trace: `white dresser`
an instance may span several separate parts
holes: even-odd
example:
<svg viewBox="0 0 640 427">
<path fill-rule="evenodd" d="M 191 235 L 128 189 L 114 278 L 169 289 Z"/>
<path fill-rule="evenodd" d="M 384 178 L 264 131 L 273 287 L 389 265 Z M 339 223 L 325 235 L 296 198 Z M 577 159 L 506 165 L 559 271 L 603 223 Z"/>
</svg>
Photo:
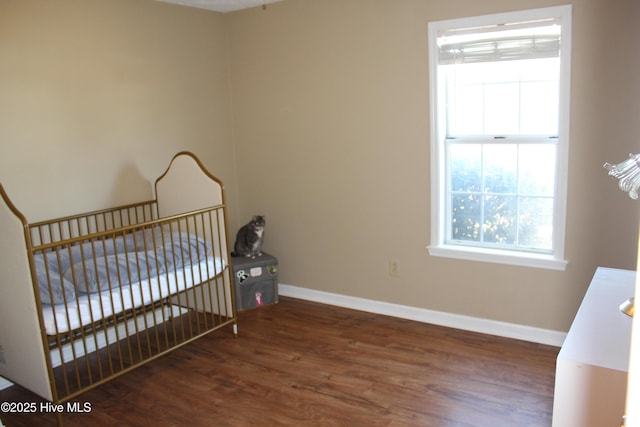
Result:
<svg viewBox="0 0 640 427">
<path fill-rule="evenodd" d="M 636 271 L 605 268 L 599 267 L 596 272 L 564 342 L 557 358 L 553 414 L 553 427 L 618 427 L 624 414 L 632 319 L 619 311 L 619 305 L 634 294 Z"/>
</svg>

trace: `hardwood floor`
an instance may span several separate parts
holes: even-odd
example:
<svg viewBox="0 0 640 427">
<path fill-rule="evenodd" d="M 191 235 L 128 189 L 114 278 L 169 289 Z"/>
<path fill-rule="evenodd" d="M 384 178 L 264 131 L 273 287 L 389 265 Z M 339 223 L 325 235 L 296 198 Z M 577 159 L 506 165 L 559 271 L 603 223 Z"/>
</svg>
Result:
<svg viewBox="0 0 640 427">
<path fill-rule="evenodd" d="M 443 426 L 519 427 L 551 425 L 555 364 L 558 348 L 468 332 L 282 297 L 279 304 L 239 313 L 239 338 L 234 339 L 230 328 L 215 332 L 75 399 L 79 406 L 90 405 L 90 413 L 64 413 L 64 427 L 113 425 L 136 426 Z M 55 415 L 38 413 L 34 414 L 0 413 L 5 426 L 55 425 Z M 0 402 L 42 402 L 34 395 L 16 386 L 0 391 Z"/>
</svg>

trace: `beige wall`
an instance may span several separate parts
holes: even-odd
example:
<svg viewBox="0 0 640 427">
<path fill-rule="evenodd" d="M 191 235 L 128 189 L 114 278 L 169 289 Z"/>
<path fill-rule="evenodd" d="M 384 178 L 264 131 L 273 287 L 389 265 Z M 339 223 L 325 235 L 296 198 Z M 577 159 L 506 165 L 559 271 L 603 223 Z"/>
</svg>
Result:
<svg viewBox="0 0 640 427">
<path fill-rule="evenodd" d="M 566 256 L 570 265 L 562 272 L 430 257 L 425 248 L 430 241 L 429 122 L 427 27 L 428 21 L 562 4 L 552 0 L 493 1 L 457 0 L 288 0 L 268 6 L 267 10 L 253 9 L 229 15 L 231 67 L 241 218 L 260 212 L 267 215 L 266 250 L 279 256 L 281 283 L 341 294 L 557 330 L 567 330 L 597 265 L 635 269 L 638 205 L 620 192 L 601 167 L 604 161 L 621 161 L 629 151 L 640 151 L 640 130 L 637 125 L 640 78 L 637 50 L 640 11 L 637 0 L 575 0 L 573 20 L 572 104 Z M 388 260 L 399 262 L 400 278 L 387 276 Z"/>
<path fill-rule="evenodd" d="M 427 21 L 564 3 L 554 0 L 493 0 L 290 0 L 226 15 L 146 0 L 0 0 L 0 180 L 18 206 L 31 221 L 152 196 L 152 184 L 175 152 L 185 149 L 195 152 L 227 184 L 234 231 L 254 213 L 267 214 L 266 249 L 279 257 L 281 283 L 365 298 L 557 330 L 567 330 L 597 265 L 635 269 L 638 204 L 620 193 L 601 167 L 603 161 L 617 161 L 638 150 L 640 69 L 638 55 L 640 7 L 637 0 L 574 0 L 572 110 L 567 237 L 568 271 L 560 272 L 430 257 L 425 248 L 429 242 L 429 107 L 427 53 Z M 391 278 L 387 273 L 388 260 L 398 260 L 401 277 Z"/>
<path fill-rule="evenodd" d="M 0 180 L 16 205 L 31 221 L 150 198 L 155 179 L 163 173 L 173 155 L 182 149 L 194 152 L 210 170 L 224 180 L 235 201 L 235 186 L 228 72 L 228 42 L 222 14 L 147 0 L 0 0 Z M 233 217 L 237 216 L 234 202 Z"/>
</svg>

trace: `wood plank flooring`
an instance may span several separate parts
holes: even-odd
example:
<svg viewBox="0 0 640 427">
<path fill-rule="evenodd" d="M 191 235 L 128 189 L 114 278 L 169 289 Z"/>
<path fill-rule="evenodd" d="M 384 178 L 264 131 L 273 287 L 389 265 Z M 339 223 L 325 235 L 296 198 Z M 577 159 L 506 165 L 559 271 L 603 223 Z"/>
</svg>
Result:
<svg viewBox="0 0 640 427">
<path fill-rule="evenodd" d="M 239 338 L 234 339 L 230 328 L 215 332 L 73 400 L 81 407 L 88 402 L 91 412 L 64 414 L 64 426 L 253 426 L 415 426 L 546 427 L 551 426 L 555 364 L 558 348 L 468 332 L 282 297 L 279 304 L 239 313 Z M 0 413 L 0 418 L 7 427 L 56 425 L 56 417 L 39 411 L 35 414 Z M 0 402 L 43 402 L 34 395 L 16 386 L 0 391 Z"/>
</svg>

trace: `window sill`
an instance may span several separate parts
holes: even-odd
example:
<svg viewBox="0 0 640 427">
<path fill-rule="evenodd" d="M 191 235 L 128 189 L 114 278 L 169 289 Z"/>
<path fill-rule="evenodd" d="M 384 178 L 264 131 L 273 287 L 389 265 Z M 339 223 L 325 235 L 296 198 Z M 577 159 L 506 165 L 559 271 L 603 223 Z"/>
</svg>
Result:
<svg viewBox="0 0 640 427">
<path fill-rule="evenodd" d="M 450 245 L 442 244 L 444 245 L 432 246 L 427 247 L 430 255 L 433 256 L 451 258 L 474 261 L 494 263 L 518 266 L 565 271 L 568 261 L 555 258 L 551 255 L 515 252 L 508 251 Z"/>
</svg>

